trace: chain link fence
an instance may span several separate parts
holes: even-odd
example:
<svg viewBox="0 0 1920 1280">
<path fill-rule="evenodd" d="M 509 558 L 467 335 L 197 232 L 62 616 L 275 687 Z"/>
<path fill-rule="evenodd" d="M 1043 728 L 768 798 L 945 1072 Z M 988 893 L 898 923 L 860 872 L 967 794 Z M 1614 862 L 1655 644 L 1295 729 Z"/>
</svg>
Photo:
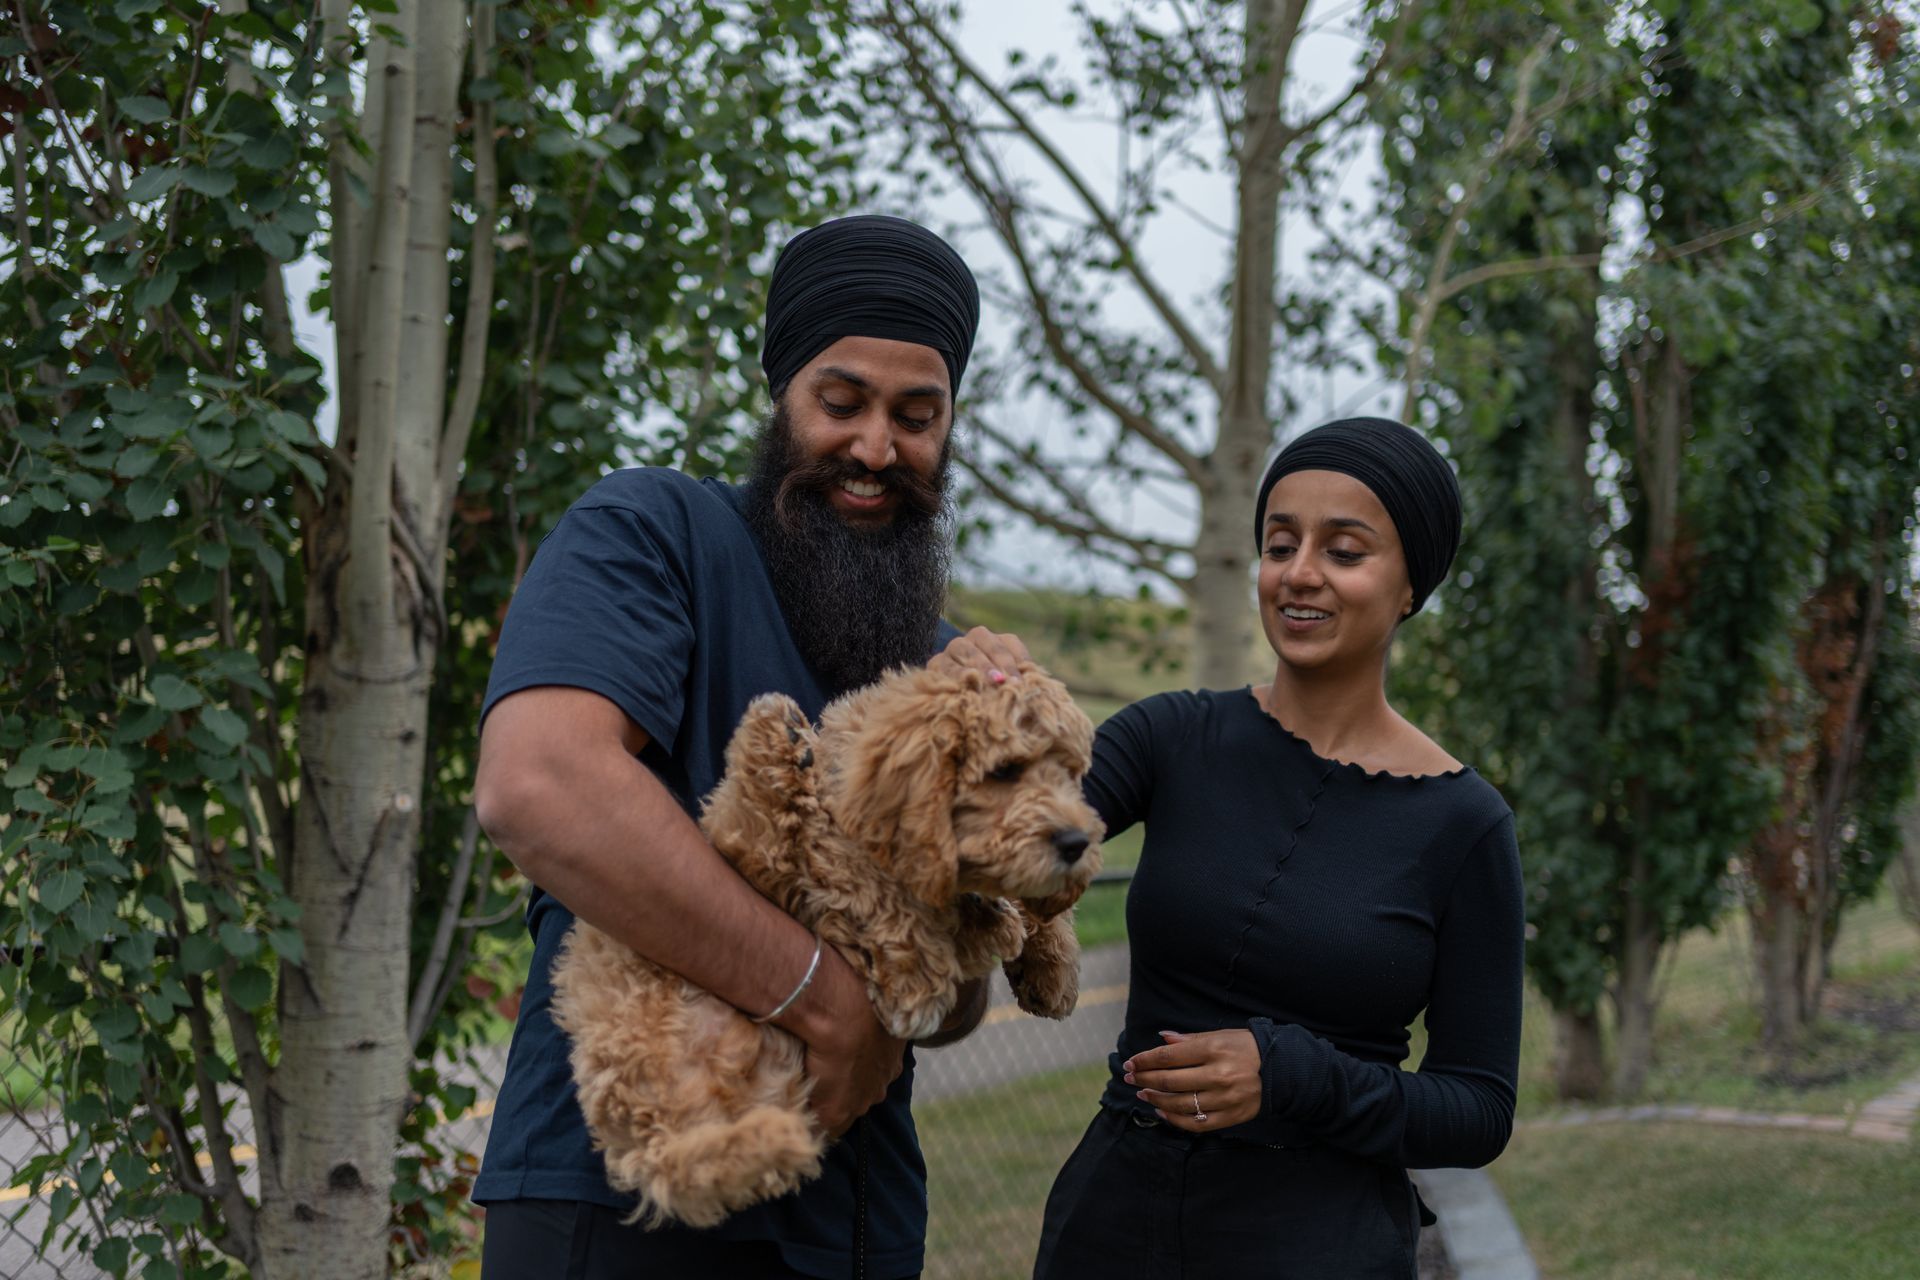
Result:
<svg viewBox="0 0 1920 1280">
<path fill-rule="evenodd" d="M 929 1171 L 930 1217 L 926 1277 L 930 1280 L 1024 1280 L 1031 1272 L 1045 1200 L 1053 1179 L 1093 1116 L 1125 1008 L 1127 961 L 1124 943 L 1090 948 L 1083 956 L 1080 1005 L 1073 1017 L 1058 1024 L 1020 1014 L 997 977 L 993 1004 L 981 1029 L 959 1045 L 917 1053 L 915 1114 Z M 0 1280 L 95 1280 L 103 1272 L 67 1241 L 71 1225 L 45 1232 L 61 1184 L 31 1188 L 14 1184 L 26 1161 L 64 1145 L 63 1125 L 56 1111 L 32 1107 L 0 1114 Z M 482 1100 L 438 1136 L 447 1148 L 482 1151 L 505 1045 L 479 1053 L 471 1069 Z M 239 1156 L 252 1157 L 252 1119 L 242 1104 L 229 1117 Z M 449 1276 L 453 1259 L 429 1259 L 407 1273 L 410 1280 Z M 1124 871 L 1091 892 L 1118 896 L 1124 892 Z"/>
<path fill-rule="evenodd" d="M 982 1030 L 958 1045 L 918 1053 L 915 1110 L 931 1172 L 928 1276 L 982 1280 L 1029 1275 L 1047 1188 L 1095 1110 L 1108 1054 L 1119 1031 L 1125 1000 L 1126 958 L 1123 944 L 1091 948 L 1084 956 L 1080 1010 L 1064 1023 L 1041 1022 L 1018 1012 L 1001 982 Z M 71 1220 L 48 1233 L 52 1212 L 76 1191 L 60 1179 L 37 1187 L 19 1185 L 28 1162 L 65 1146 L 66 1129 L 57 1109 L 0 1095 L 0 1280 L 94 1280 L 104 1274 L 68 1237 L 89 1211 L 83 1200 Z M 482 1100 L 439 1135 L 446 1147 L 481 1152 L 506 1051 L 503 1045 L 478 1053 L 470 1070 Z M 241 1102 L 228 1119 L 242 1163 L 252 1156 L 252 1118 Z M 1092 894 L 1119 897 L 1127 873 L 1109 873 Z M 446 1276 L 450 1260 L 436 1259 L 408 1274 Z"/>
</svg>

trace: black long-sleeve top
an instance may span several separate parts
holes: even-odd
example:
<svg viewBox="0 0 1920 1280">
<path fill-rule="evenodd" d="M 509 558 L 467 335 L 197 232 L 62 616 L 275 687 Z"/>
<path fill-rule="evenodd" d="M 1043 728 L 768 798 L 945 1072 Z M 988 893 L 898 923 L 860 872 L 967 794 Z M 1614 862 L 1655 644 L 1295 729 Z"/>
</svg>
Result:
<svg viewBox="0 0 1920 1280">
<path fill-rule="evenodd" d="M 1119 1067 L 1132 1054 L 1163 1044 L 1157 1032 L 1249 1027 L 1261 1050 L 1265 1105 L 1259 1118 L 1225 1132 L 1255 1142 L 1315 1141 L 1403 1167 L 1478 1167 L 1497 1157 L 1511 1135 L 1521 1014 L 1523 903 L 1512 813 L 1495 789 L 1470 768 L 1419 777 L 1383 773 L 1320 757 L 1244 689 L 1160 694 L 1125 708 L 1100 726 L 1084 791 L 1112 835 L 1144 821 L 1144 849 L 1126 901 L 1132 968 L 1128 1009 L 1104 1103 L 1144 1111 Z M 1410 1025 L 1424 1010 L 1429 1042 L 1418 1072 L 1405 1070 Z"/>
</svg>

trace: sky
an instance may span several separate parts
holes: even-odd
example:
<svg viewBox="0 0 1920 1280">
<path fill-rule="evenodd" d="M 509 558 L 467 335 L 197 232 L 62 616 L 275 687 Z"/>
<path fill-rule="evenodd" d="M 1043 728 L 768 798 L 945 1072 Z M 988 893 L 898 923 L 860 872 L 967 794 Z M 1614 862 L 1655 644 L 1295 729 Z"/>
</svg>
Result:
<svg viewBox="0 0 1920 1280">
<path fill-rule="evenodd" d="M 1227 313 L 1217 296 L 1231 269 L 1235 198 L 1230 173 L 1189 167 L 1167 171 L 1178 197 L 1143 235 L 1143 259 L 1215 351 L 1224 354 Z M 1085 65 L 1072 6 L 1019 0 L 967 0 L 958 40 L 972 61 L 988 74 L 1006 69 L 1008 52 L 1020 48 L 1032 62 L 1053 53 L 1067 70 Z M 1351 24 L 1361 6 L 1353 0 L 1317 0 L 1307 8 L 1291 63 L 1289 116 L 1298 118 L 1334 100 L 1354 83 L 1366 48 Z M 1124 575 L 1015 520 L 1004 522 L 985 546 L 976 549 L 964 571 L 976 579 L 1007 584 L 1047 582 L 1125 590 L 1132 584 Z M 1348 347 L 1365 372 L 1299 376 L 1277 369 L 1303 404 L 1295 430 L 1347 413 L 1395 413 L 1397 404 L 1363 341 Z M 1137 533 L 1179 541 L 1191 538 L 1196 514 L 1190 494 L 1180 487 L 1150 483 L 1107 485 L 1098 496 L 1101 512 Z M 1095 191 L 1111 198 L 1117 174 L 1117 132 L 1099 115 L 1102 104 L 1092 101 L 1076 111 L 1040 114 L 1042 125 Z M 957 193 L 932 202 L 931 211 L 959 225 L 958 246 L 977 270 L 1004 269 L 1008 261 L 970 198 Z M 1071 451 L 1068 425 L 1041 402 L 1028 399 L 996 413 L 996 423 L 1055 451 Z M 1280 277 L 1289 281 L 1320 272 L 1309 258 L 1320 239 L 1303 212 L 1283 209 Z M 1362 210 L 1372 209 L 1381 169 L 1364 138 L 1336 191 Z M 1009 146 L 1001 153 L 1014 173 L 1040 183 L 1039 192 L 1067 207 L 1073 198 L 1032 153 Z M 1102 318 L 1153 332 L 1158 323 L 1138 296 L 1122 293 Z M 990 311 L 982 320 L 982 345 L 1002 346 L 1011 330 L 1010 317 Z M 1378 289 L 1352 278 L 1338 283 L 1344 290 Z M 1203 153 L 1218 146 L 1205 136 L 1195 141 Z M 1096 12 L 1112 13 L 1123 6 L 1095 3 Z M 1250 476 L 1246 485 L 1250 500 L 1258 478 Z"/>
<path fill-rule="evenodd" d="M 1179 202 L 1147 229 L 1144 256 L 1216 351 L 1224 348 L 1225 312 L 1215 298 L 1230 269 L 1234 195 L 1228 174 L 1189 168 L 1175 172 Z M 1084 58 L 1071 5 L 1023 0 L 967 0 L 958 37 L 969 57 L 989 72 L 1005 69 L 1009 50 L 1019 48 L 1035 60 L 1054 54 L 1066 69 L 1078 68 Z M 1126 590 L 1129 581 L 1016 520 L 1008 520 L 960 566 L 961 577 L 984 582 L 1036 582 Z M 1347 25 L 1360 6 L 1354 0 L 1313 0 L 1293 60 L 1298 109 L 1328 101 L 1352 83 L 1364 47 Z M 1116 134 L 1094 105 L 1042 118 L 1048 131 L 1096 189 L 1110 194 L 1116 178 Z M 323 439 L 333 439 L 335 363 L 331 322 L 306 307 L 307 296 L 320 281 L 320 262 L 311 255 L 288 268 L 296 332 L 305 348 L 321 356 L 328 397 L 317 422 Z M 1194 512 L 1189 498 L 1171 487 L 1148 484 L 1113 491 L 1114 515 L 1139 533 L 1179 540 L 1191 536 Z M 1313 409 L 1300 426 L 1345 412 L 1393 411 L 1367 350 L 1357 345 L 1353 353 L 1371 372 L 1316 379 L 1293 387 Z M 928 201 L 927 213 L 953 235 L 962 252 L 981 272 L 1004 268 L 1005 260 L 969 198 L 954 191 Z M 1060 444 L 1066 429 L 1058 414 L 1032 400 L 1009 403 L 997 421 L 1024 437 Z M 1314 234 L 1303 215 L 1288 214 L 1282 228 L 1282 272 L 1289 276 L 1308 271 Z M 1368 208 L 1379 167 L 1365 147 L 1344 175 L 1342 191 Z M 1150 329 L 1156 323 L 1138 299 L 1120 297 L 1105 318 Z M 989 307 L 983 317 L 981 347 L 1004 345 L 1012 322 Z M 1009 150 L 1006 158 L 1015 172 L 1045 183 L 1048 177 L 1032 157 Z M 1121 5 L 1093 0 L 1096 11 L 1114 12 Z"/>
</svg>

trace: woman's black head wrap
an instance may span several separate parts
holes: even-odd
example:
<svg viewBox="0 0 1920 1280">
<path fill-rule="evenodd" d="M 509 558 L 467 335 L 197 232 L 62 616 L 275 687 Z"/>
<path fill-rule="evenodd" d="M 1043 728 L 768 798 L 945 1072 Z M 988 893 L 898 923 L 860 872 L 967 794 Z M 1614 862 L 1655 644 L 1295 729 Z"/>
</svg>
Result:
<svg viewBox="0 0 1920 1280">
<path fill-rule="evenodd" d="M 1401 540 L 1413 591 L 1412 612 L 1419 612 L 1433 589 L 1445 578 L 1458 548 L 1462 529 L 1462 504 L 1457 482 L 1445 458 L 1418 432 L 1398 422 L 1379 418 L 1350 418 L 1319 426 L 1294 439 L 1270 464 L 1260 486 L 1255 515 L 1256 549 L 1264 545 L 1268 499 L 1279 478 L 1297 471 L 1320 470 L 1344 473 L 1363 483 L 1381 500 Z"/>
<path fill-rule="evenodd" d="M 876 337 L 927 345 L 943 355 L 953 393 L 956 397 L 979 322 L 979 296 L 973 275 L 953 248 L 933 232 L 904 219 L 881 215 L 858 215 L 826 222 L 794 236 L 784 247 L 773 269 L 766 315 L 762 366 L 776 400 L 796 373 L 833 342 L 848 336 Z"/>
</svg>

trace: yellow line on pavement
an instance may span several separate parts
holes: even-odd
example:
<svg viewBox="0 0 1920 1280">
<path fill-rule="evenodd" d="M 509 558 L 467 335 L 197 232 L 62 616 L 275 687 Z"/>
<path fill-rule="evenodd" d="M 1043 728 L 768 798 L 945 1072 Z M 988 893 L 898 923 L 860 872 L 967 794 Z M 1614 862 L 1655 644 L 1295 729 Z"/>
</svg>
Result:
<svg viewBox="0 0 1920 1280">
<path fill-rule="evenodd" d="M 1081 993 L 1076 1006 L 1077 1010 L 1125 1000 L 1128 988 L 1125 983 L 1089 989 Z M 990 1026 L 1028 1016 L 1017 1004 L 1008 1004 L 995 1007 L 989 1010 L 982 1022 L 981 1026 Z"/>
</svg>

